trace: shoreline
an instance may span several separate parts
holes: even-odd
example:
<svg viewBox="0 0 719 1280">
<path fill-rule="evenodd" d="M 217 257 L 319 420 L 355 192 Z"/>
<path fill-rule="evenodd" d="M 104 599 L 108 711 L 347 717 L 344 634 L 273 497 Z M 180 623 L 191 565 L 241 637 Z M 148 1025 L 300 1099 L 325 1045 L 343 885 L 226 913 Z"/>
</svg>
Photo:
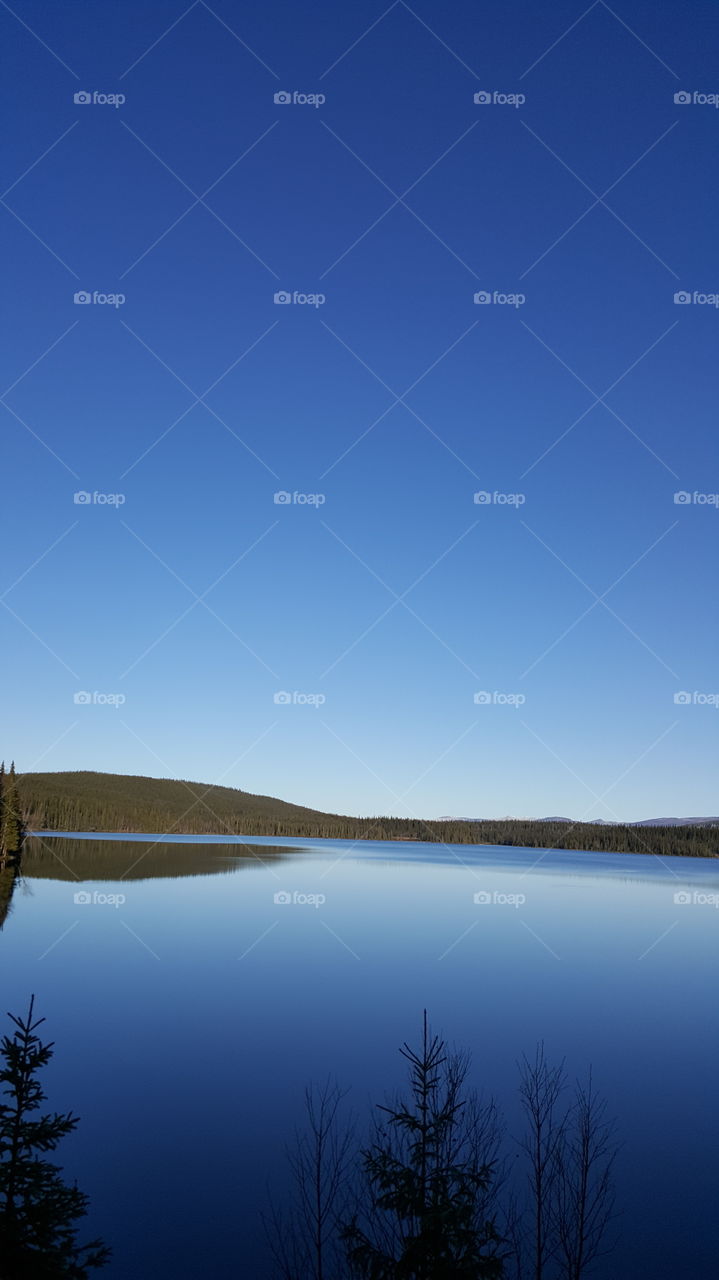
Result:
<svg viewBox="0 0 719 1280">
<path fill-rule="evenodd" d="M 27 837 L 117 841 L 124 839 L 159 844 L 185 843 L 226 845 L 243 844 L 275 845 L 279 847 L 303 847 L 314 844 L 352 846 L 371 843 L 383 845 L 401 844 L 418 846 L 430 849 L 443 848 L 469 851 L 475 849 L 499 849 L 517 852 L 575 854 L 590 857 L 654 857 L 664 861 L 668 856 L 683 862 L 689 859 L 704 863 L 718 861 L 719 854 L 660 854 L 649 848 L 640 850 L 588 849 L 550 844 L 540 845 L 506 844 L 486 841 L 464 842 L 451 842 L 440 840 L 420 840 L 413 837 L 400 836 L 389 839 L 379 839 L 369 836 L 350 837 L 253 835 L 221 833 L 122 831 L 84 831 L 31 830 L 27 832 Z"/>
</svg>

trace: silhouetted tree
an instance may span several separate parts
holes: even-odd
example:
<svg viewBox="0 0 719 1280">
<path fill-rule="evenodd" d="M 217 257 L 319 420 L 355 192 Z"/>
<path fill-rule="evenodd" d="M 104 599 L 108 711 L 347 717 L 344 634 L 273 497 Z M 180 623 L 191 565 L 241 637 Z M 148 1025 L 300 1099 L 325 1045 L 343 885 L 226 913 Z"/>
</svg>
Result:
<svg viewBox="0 0 719 1280">
<path fill-rule="evenodd" d="M 596 1095 L 590 1070 L 587 1086 L 577 1083 L 573 1100 L 568 1107 L 561 1104 L 566 1082 L 563 1062 L 557 1067 L 548 1063 L 542 1043 L 538 1044 L 533 1061 L 524 1057 L 520 1065 L 520 1092 L 526 1127 L 518 1145 L 527 1162 L 526 1194 L 515 1212 L 512 1234 L 516 1275 L 537 1280 L 582 1280 L 597 1257 L 607 1250 L 607 1229 L 613 1217 L 614 1197 L 612 1169 L 616 1153 L 613 1123 L 606 1120 L 606 1102 Z"/>
<path fill-rule="evenodd" d="M 590 1070 L 586 1087 L 577 1083 L 573 1104 L 562 1128 L 557 1154 L 556 1200 L 554 1226 L 562 1280 L 581 1280 L 596 1258 L 605 1252 L 607 1230 L 614 1215 L 615 1198 L 612 1177 L 612 1170 L 617 1151 L 614 1123 L 606 1119 L 606 1102 L 596 1095 Z"/>
<path fill-rule="evenodd" d="M 75 1187 L 64 1185 L 60 1168 L 44 1158 L 79 1124 L 73 1113 L 35 1115 L 46 1098 L 36 1075 L 52 1058 L 53 1044 L 43 1044 L 35 1032 L 45 1019 L 34 1019 L 34 995 L 25 1019 L 9 1015 L 16 1031 L 0 1040 L 0 1154 L 0 1275 L 3 1280 L 50 1280 L 63 1275 L 83 1280 L 90 1270 L 105 1265 L 110 1251 L 97 1239 L 84 1246 L 77 1245 L 75 1222 L 87 1212 L 88 1198 Z"/>
<path fill-rule="evenodd" d="M 365 1280 L 477 1280 L 503 1276 L 502 1241 L 492 1219 L 485 1216 L 495 1169 L 493 1160 L 484 1157 L 477 1140 L 483 1135 L 477 1099 L 464 1097 L 468 1058 L 447 1052 L 444 1040 L 430 1034 L 425 1012 L 421 1050 L 415 1051 L 405 1044 L 400 1051 L 409 1063 L 409 1096 L 379 1108 L 383 1117 L 377 1121 L 371 1145 L 361 1153 L 367 1204 L 343 1232 L 352 1274 Z"/>
<path fill-rule="evenodd" d="M 306 1128 L 296 1132 L 294 1144 L 287 1152 L 292 1180 L 292 1201 L 288 1214 L 284 1215 L 274 1205 L 265 1220 L 265 1230 L 279 1275 L 284 1280 L 339 1280 L 346 1272 L 343 1264 L 344 1252 L 341 1243 L 341 1225 L 350 1214 L 351 1178 L 354 1143 L 352 1125 L 341 1122 L 340 1109 L 345 1094 L 329 1079 L 321 1088 L 309 1087 L 305 1090 Z"/>
<path fill-rule="evenodd" d="M 533 1062 L 525 1056 L 521 1061 L 519 1091 L 525 1117 L 526 1129 L 519 1143 L 528 1163 L 529 1205 L 527 1215 L 530 1224 L 517 1243 L 520 1261 L 529 1259 L 529 1273 L 537 1280 L 546 1277 L 548 1264 L 556 1255 L 555 1222 L 555 1198 L 559 1150 L 563 1140 L 564 1119 L 559 1110 L 560 1097 L 565 1087 L 563 1063 L 553 1068 L 546 1060 L 543 1042 L 537 1046 Z"/>
</svg>

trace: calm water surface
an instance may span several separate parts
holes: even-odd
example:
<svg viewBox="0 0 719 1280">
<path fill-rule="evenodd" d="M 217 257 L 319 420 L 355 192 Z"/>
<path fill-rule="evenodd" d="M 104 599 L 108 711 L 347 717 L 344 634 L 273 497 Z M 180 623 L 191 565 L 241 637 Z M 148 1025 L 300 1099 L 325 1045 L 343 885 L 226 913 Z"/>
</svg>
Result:
<svg viewBox="0 0 719 1280">
<path fill-rule="evenodd" d="M 594 1274 L 600 1279 L 715 1277 L 719 1252 L 718 1025 L 719 867 L 714 861 L 468 846 L 186 837 L 40 836 L 31 838 L 0 937 L 1 1009 L 23 1010 L 33 990 L 57 1051 L 45 1078 L 51 1105 L 80 1112 L 81 1128 L 61 1149 L 66 1169 L 92 1197 L 88 1233 L 100 1233 L 115 1249 L 107 1280 L 208 1275 L 220 1280 L 269 1275 L 259 1217 L 270 1181 L 279 1191 L 284 1177 L 283 1148 L 300 1116 L 304 1083 L 334 1075 L 348 1088 L 360 1116 L 403 1079 L 398 1044 L 416 1040 L 425 1005 L 436 1029 L 473 1052 L 473 1082 L 496 1097 L 516 1133 L 516 1059 L 543 1038 L 550 1057 L 565 1060 L 571 1078 L 589 1066 L 620 1125 L 619 1202 L 623 1215 L 619 1248 Z"/>
</svg>

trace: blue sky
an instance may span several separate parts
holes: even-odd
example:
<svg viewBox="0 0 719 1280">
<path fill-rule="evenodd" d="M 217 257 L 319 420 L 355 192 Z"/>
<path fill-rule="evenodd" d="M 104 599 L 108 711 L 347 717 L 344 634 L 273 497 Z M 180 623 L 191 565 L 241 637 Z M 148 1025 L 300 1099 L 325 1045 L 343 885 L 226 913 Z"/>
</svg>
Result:
<svg viewBox="0 0 719 1280">
<path fill-rule="evenodd" d="M 617 816 L 716 813 L 716 559 L 717 537 L 716 358 L 719 285 L 716 144 L 716 9 L 708 3 L 491 4 L 249 4 L 127 0 L 122 6 L 18 0 L 0 6 L 2 41 L 10 51 L 2 91 L 13 128 L 5 143 L 2 455 L 3 751 L 23 769 L 97 769 L 218 781 L 342 813 Z M 124 95 L 124 103 L 74 101 L 75 94 Z M 75 303 L 78 291 L 125 301 Z M 316 301 L 275 303 L 278 291 Z"/>
</svg>

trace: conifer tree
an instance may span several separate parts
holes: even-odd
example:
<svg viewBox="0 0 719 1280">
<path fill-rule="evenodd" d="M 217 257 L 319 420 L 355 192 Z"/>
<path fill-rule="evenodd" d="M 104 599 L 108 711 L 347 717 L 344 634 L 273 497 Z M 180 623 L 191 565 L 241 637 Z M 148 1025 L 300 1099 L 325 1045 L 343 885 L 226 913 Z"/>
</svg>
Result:
<svg viewBox="0 0 719 1280">
<path fill-rule="evenodd" d="M 386 1118 L 379 1122 L 371 1147 L 363 1152 L 363 1168 L 369 1200 L 366 1212 L 343 1231 L 352 1275 L 368 1280 L 494 1280 L 505 1275 L 500 1236 L 486 1210 L 495 1169 L 473 1139 L 477 1129 L 472 1120 L 472 1099 L 463 1097 L 467 1060 L 447 1053 L 443 1040 L 429 1033 L 425 1012 L 422 1047 L 418 1052 L 405 1045 L 400 1051 L 410 1064 L 409 1098 L 398 1098 L 392 1106 L 380 1108 Z"/>
<path fill-rule="evenodd" d="M 77 1244 L 75 1221 L 86 1213 L 89 1199 L 75 1187 L 64 1184 L 61 1169 L 45 1158 L 79 1123 L 72 1113 L 35 1115 L 46 1098 L 36 1074 L 53 1056 L 53 1044 L 43 1044 L 35 1032 L 45 1019 L 34 1019 L 34 995 L 25 1019 L 9 1015 L 16 1031 L 0 1040 L 0 1194 L 0 1276 L 5 1280 L 50 1280 L 63 1276 L 84 1280 L 91 1270 L 105 1265 L 110 1253 L 99 1239 L 82 1246 Z"/>
<path fill-rule="evenodd" d="M 0 818 L 0 854 L 15 856 L 20 850 L 24 834 L 24 825 L 21 804 L 15 771 L 14 761 L 12 762 L 8 773 L 4 774 L 4 765 L 1 781 L 2 804 Z"/>
<path fill-rule="evenodd" d="M 4 858 L 5 853 L 4 844 L 4 819 L 5 803 L 4 799 L 5 789 L 5 765 L 3 760 L 0 764 L 0 861 Z"/>
</svg>

